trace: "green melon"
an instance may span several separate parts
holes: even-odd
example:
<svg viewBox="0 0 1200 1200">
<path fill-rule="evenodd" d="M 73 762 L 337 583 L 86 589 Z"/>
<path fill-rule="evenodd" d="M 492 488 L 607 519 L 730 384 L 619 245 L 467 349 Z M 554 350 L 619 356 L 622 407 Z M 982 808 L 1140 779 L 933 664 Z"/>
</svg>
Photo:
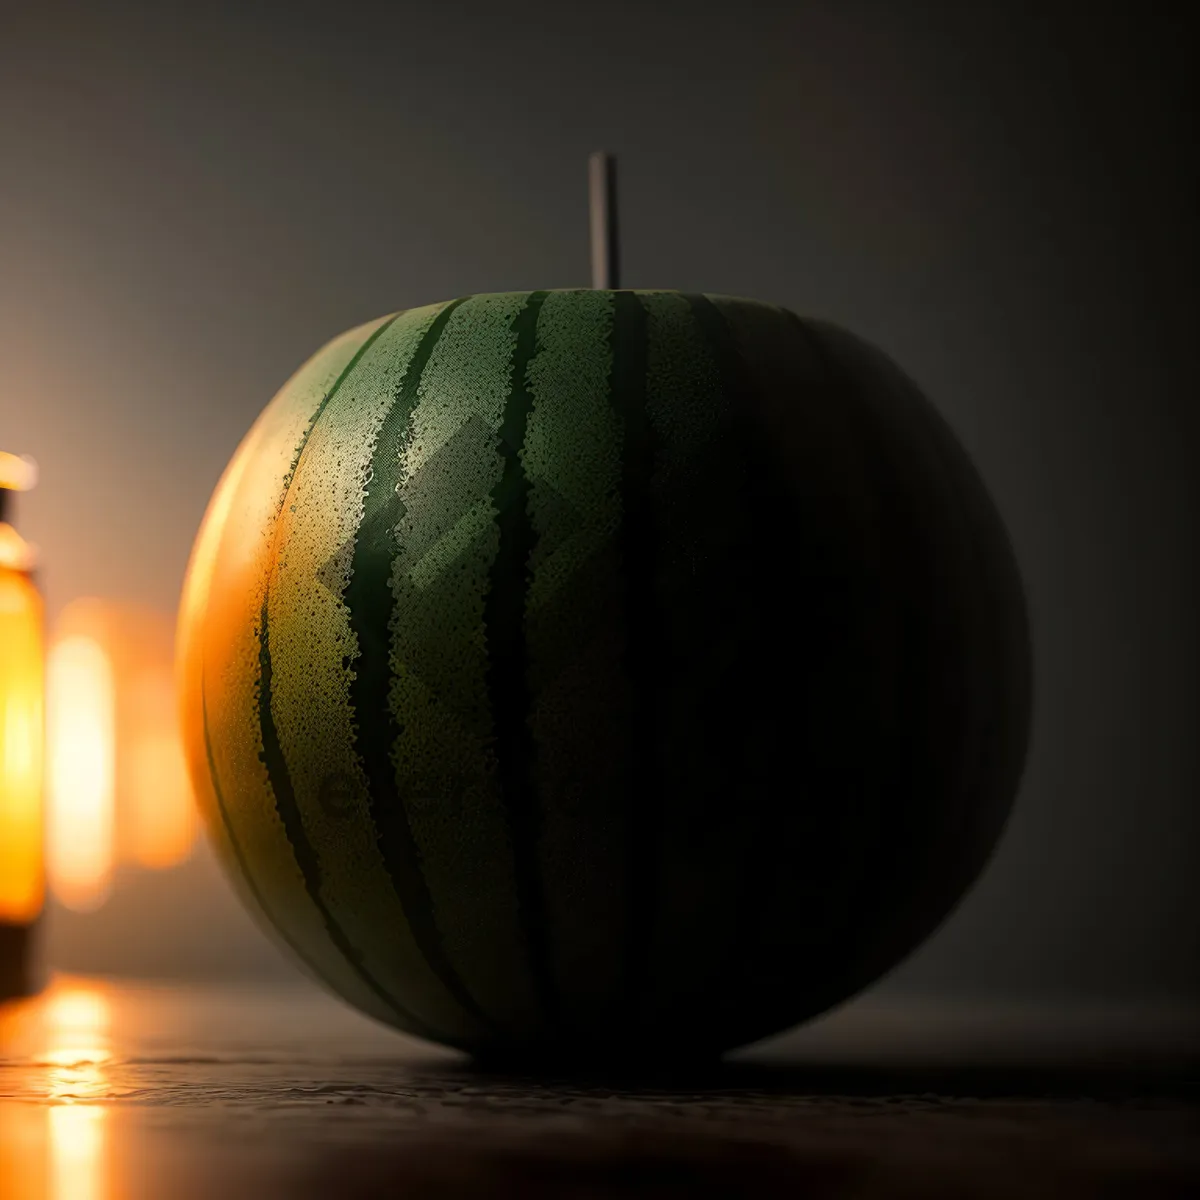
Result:
<svg viewBox="0 0 1200 1200">
<path fill-rule="evenodd" d="M 1030 650 L 1021 583 L 1002 523 L 969 459 L 931 406 L 886 356 L 842 330 L 760 302 L 662 291 L 571 290 L 481 295 L 403 312 L 342 335 L 304 365 L 260 415 L 219 483 L 192 554 L 180 623 L 182 700 L 189 759 L 209 831 L 244 895 L 315 976 L 360 1009 L 413 1034 L 479 1053 L 662 1057 L 718 1053 L 794 1025 L 864 987 L 928 936 L 979 873 L 1000 833 L 1022 770 L 1029 724 Z"/>
</svg>

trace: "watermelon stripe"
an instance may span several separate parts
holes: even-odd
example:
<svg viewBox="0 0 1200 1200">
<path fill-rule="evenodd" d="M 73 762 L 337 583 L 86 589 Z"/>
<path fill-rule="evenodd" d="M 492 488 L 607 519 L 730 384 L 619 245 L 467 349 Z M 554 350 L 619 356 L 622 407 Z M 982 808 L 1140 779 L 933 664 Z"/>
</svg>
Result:
<svg viewBox="0 0 1200 1200">
<path fill-rule="evenodd" d="M 276 918 L 257 884 L 240 842 L 235 833 L 219 778 L 213 751 L 208 716 L 207 701 L 202 668 L 200 684 L 201 718 L 206 758 L 213 791 L 226 839 L 240 869 L 240 877 L 253 900 L 278 936 L 317 980 L 325 980 L 325 974 L 295 939 L 287 931 L 284 923 Z M 371 987 L 371 991 L 384 1002 L 388 1010 L 395 1014 L 410 1032 L 427 1037 L 438 1036 L 431 1028 L 376 987 Z M 356 965 L 353 956 L 347 959 L 352 966 Z"/>
<path fill-rule="evenodd" d="M 857 338 L 776 307 L 719 296 L 569 289 L 473 297 L 412 311 L 344 334 L 283 388 L 205 522 L 184 616 L 189 761 L 223 858 L 299 960 L 366 1012 L 427 1037 L 476 1051 L 676 1053 L 741 1045 L 818 1011 L 893 963 L 963 889 L 1012 794 L 1028 735 L 1028 636 L 1018 579 L 999 519 L 947 426 L 930 427 L 919 393 Z"/>
<path fill-rule="evenodd" d="M 500 539 L 484 600 L 483 625 L 488 648 L 486 685 L 495 731 L 500 792 L 510 833 L 518 907 L 535 989 L 547 1020 L 553 1024 L 559 1021 L 559 1001 L 550 964 L 544 883 L 537 854 L 542 822 L 532 775 L 534 740 L 528 721 L 534 703 L 528 680 L 529 654 L 523 617 L 531 580 L 529 562 L 537 540 L 529 511 L 530 486 L 521 456 L 528 416 L 534 404 L 527 373 L 537 350 L 537 322 L 546 291 L 533 292 L 512 322 L 516 340 L 512 363 L 510 391 L 497 437 L 503 464 L 501 477 L 490 494 Z"/>
<path fill-rule="evenodd" d="M 343 369 L 308 421 L 292 461 L 290 469 L 283 479 L 279 503 L 276 514 L 276 527 L 278 530 L 278 516 L 282 513 L 296 471 L 313 429 L 329 404 L 337 394 L 345 381 L 374 344 L 402 314 L 396 313 L 382 324 L 366 339 Z M 279 541 L 277 532 L 273 549 L 277 549 Z M 268 576 L 268 590 L 271 581 Z"/>
<path fill-rule="evenodd" d="M 274 793 L 279 814 L 309 895 L 322 918 L 331 940 L 367 986 L 391 1009 L 415 1030 L 430 1034 L 428 1027 L 400 1005 L 374 977 L 364 964 L 362 954 L 353 945 L 321 897 L 322 875 L 317 855 L 304 830 L 293 786 L 271 712 L 272 668 L 269 649 L 268 604 L 264 597 L 260 621 L 260 682 L 259 705 L 263 747 L 262 759 Z"/>
<path fill-rule="evenodd" d="M 656 443 L 647 412 L 648 313 L 634 291 L 622 290 L 614 294 L 610 399 L 623 424 L 619 550 L 623 572 L 625 636 L 624 669 L 630 684 L 630 782 L 627 793 L 629 830 L 629 882 L 624 991 L 627 1006 L 635 1010 L 644 1001 L 650 964 L 650 942 L 658 905 L 659 857 L 663 834 L 660 762 L 657 755 L 660 658 L 668 637 L 664 619 L 654 599 L 654 580 L 659 544 L 652 505 L 651 480 L 656 458 Z"/>
<path fill-rule="evenodd" d="M 353 720 L 357 716 L 356 750 L 369 786 L 368 805 L 385 867 L 410 926 L 415 941 L 432 972 L 463 1009 L 490 1029 L 491 1025 L 449 959 L 434 914 L 434 908 L 404 799 L 399 793 L 392 750 L 404 731 L 389 703 L 392 674 L 389 645 L 379 637 L 392 628 L 396 604 L 390 583 L 396 546 L 395 530 L 407 511 L 396 490 L 401 480 L 402 457 L 423 373 L 454 309 L 464 302 L 465 297 L 445 305 L 420 340 L 378 436 L 369 471 L 361 522 L 355 540 L 350 577 L 344 597 L 349 623 L 360 651 L 348 692 Z"/>
<path fill-rule="evenodd" d="M 241 875 L 252 897 L 284 942 L 318 980 L 324 975 L 311 960 L 298 943 L 289 936 L 281 923 L 275 919 L 255 880 L 233 827 L 220 782 L 213 752 L 208 718 L 207 701 L 202 665 L 201 669 L 200 692 L 202 725 L 207 763 L 217 807 L 227 839 L 236 859 Z"/>
<path fill-rule="evenodd" d="M 412 1029 L 439 1037 L 428 1025 L 407 1011 L 374 977 L 363 964 L 361 953 L 354 947 L 321 897 L 322 876 L 317 855 L 305 831 L 291 779 L 271 710 L 272 663 L 270 653 L 268 617 L 271 579 L 269 574 L 264 592 L 258 633 L 260 674 L 258 698 L 258 712 L 263 749 L 260 759 L 265 767 L 278 814 L 310 898 L 320 914 L 331 940 L 370 989 Z M 289 471 L 283 481 L 276 516 L 276 537 L 269 561 L 274 564 L 278 551 L 278 518 L 286 504 L 292 480 L 317 421 L 366 353 L 401 314 L 397 314 L 377 328 L 364 342 L 342 371 L 309 420 L 298 446 Z"/>
</svg>

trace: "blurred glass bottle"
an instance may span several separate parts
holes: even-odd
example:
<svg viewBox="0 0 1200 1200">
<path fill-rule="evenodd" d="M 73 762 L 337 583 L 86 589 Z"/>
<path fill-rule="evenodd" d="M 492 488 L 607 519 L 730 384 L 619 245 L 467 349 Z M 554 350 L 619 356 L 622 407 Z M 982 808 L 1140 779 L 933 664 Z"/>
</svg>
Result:
<svg viewBox="0 0 1200 1200">
<path fill-rule="evenodd" d="M 35 555 L 32 547 L 19 535 L 12 523 L 13 493 L 33 487 L 37 470 L 29 459 L 0 451 L 0 999 L 24 994 L 34 989 L 33 942 L 35 928 L 43 908 L 45 886 L 43 793 L 44 727 L 44 661 L 42 600 L 34 578 Z"/>
</svg>

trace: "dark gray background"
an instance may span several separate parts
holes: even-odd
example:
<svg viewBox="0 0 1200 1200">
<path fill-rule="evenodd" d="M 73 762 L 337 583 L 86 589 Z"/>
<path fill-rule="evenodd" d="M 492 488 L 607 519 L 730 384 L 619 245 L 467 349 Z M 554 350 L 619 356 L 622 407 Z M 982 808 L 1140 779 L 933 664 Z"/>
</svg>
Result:
<svg viewBox="0 0 1200 1200">
<path fill-rule="evenodd" d="M 191 540 L 216 477 L 254 416 L 295 367 L 333 333 L 383 313 L 468 292 L 587 283 L 585 155 L 600 146 L 619 153 L 626 283 L 751 295 L 839 321 L 884 347 L 928 390 L 975 458 L 1009 524 L 1028 583 L 1038 658 L 1035 733 L 1027 777 L 1010 828 L 987 875 L 939 934 L 884 986 L 913 992 L 1200 997 L 1197 752 L 1196 242 L 1186 77 L 1190 44 L 1167 4 L 737 3 L 710 17 L 694 3 L 309 5 L 143 9 L 0 3 L 0 444 L 38 458 L 44 482 L 22 507 L 23 528 L 42 546 L 50 612 L 80 593 L 135 598 L 173 609 Z M 188 924 L 204 927 L 197 968 L 255 970 L 273 960 L 200 860 Z M 186 935 L 159 932 L 186 967 Z"/>
</svg>

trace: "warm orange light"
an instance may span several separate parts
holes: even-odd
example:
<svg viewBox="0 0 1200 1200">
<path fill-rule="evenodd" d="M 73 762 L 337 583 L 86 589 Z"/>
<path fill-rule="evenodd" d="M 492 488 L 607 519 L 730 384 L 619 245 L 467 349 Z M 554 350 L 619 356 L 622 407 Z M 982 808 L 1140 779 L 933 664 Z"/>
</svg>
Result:
<svg viewBox="0 0 1200 1200">
<path fill-rule="evenodd" d="M 106 1159 L 105 1108 L 89 1105 L 62 1105 L 49 1109 L 49 1123 L 51 1163 L 49 1200 L 106 1200 L 109 1194 Z"/>
<path fill-rule="evenodd" d="M 46 1152 L 47 1130 L 47 1110 L 40 1106 L 19 1102 L 0 1101 L 0 1195 L 6 1200 L 46 1200 L 47 1192 Z"/>
<path fill-rule="evenodd" d="M 93 1061 L 108 1059 L 107 1042 L 111 1018 L 111 1005 L 107 995 L 100 987 L 85 983 L 54 986 L 45 998 L 43 1013 L 49 1045 L 47 1060 L 78 1062 L 83 1054 Z"/>
<path fill-rule="evenodd" d="M 197 835 L 195 811 L 176 713 L 171 663 L 167 662 L 144 675 L 134 690 L 132 699 L 138 719 L 133 727 L 124 777 L 128 791 L 128 814 L 131 825 L 129 844 L 132 857 L 142 867 L 161 869 L 178 864 L 189 856 Z"/>
<path fill-rule="evenodd" d="M 42 798 L 43 727 L 42 604 L 36 589 L 26 575 L 0 567 L 0 922 L 25 923 L 34 920 L 43 904 L 43 821 Z"/>
<path fill-rule="evenodd" d="M 36 558 L 34 548 L 22 538 L 12 526 L 4 522 L 0 522 L 0 570 L 8 569 L 19 572 L 28 572 L 34 567 Z"/>
<path fill-rule="evenodd" d="M 10 1200 L 106 1200 L 113 1195 L 104 1104 L 112 1096 L 108 1071 L 112 1006 L 103 985 L 95 981 L 57 978 L 38 999 L 0 1010 L 0 1044 L 21 1058 L 29 1058 L 44 1082 L 43 1103 L 0 1101 L 0 1198 Z"/>
<path fill-rule="evenodd" d="M 112 786 L 108 804 L 105 878 L 126 864 L 159 871 L 179 864 L 192 853 L 199 831 L 191 784 L 184 757 L 174 687 L 174 622 L 168 615 L 146 607 L 82 597 L 67 605 L 57 622 L 52 661 L 62 646 L 86 640 L 100 649 L 109 664 L 110 696 L 107 703 L 108 753 L 103 769 Z M 63 760 L 69 773 L 77 757 L 78 734 L 51 719 L 49 753 L 52 766 Z M 64 821 L 74 822 L 72 792 L 62 793 L 51 783 L 51 843 L 57 840 L 53 831 Z M 48 683 L 48 703 L 53 714 L 59 710 L 61 684 L 53 674 Z M 60 893 L 59 874 L 52 870 L 51 887 L 63 902 L 75 908 L 78 904 Z M 79 691 L 71 685 L 60 702 L 75 713 L 78 704 L 67 697 Z M 59 817 L 60 802 L 66 804 L 68 815 Z"/>
<path fill-rule="evenodd" d="M 27 456 L 16 455 L 9 452 L 0 451 L 0 487 L 20 491 L 28 490 L 36 485 L 37 478 L 37 467 L 33 460 Z"/>
<path fill-rule="evenodd" d="M 109 890 L 113 869 L 115 696 L 112 667 L 103 647 L 90 637 L 74 636 L 58 642 L 51 651 L 47 680 L 49 757 L 48 871 L 53 892 L 64 905 L 77 911 L 90 911 L 104 902 Z"/>
<path fill-rule="evenodd" d="M 112 1056 L 110 1045 L 111 1005 L 107 995 L 98 987 L 84 983 L 54 987 L 46 999 L 44 1010 L 45 1048 L 38 1058 L 50 1068 L 48 1095 L 53 1102 L 70 1103 L 104 1098 L 108 1090 L 107 1066 Z"/>
<path fill-rule="evenodd" d="M 134 782 L 135 824 L 133 831 L 133 854 L 139 865 L 152 869 L 161 869 L 177 865 L 189 856 L 197 836 L 189 780 L 179 737 L 172 732 L 144 734 L 131 749 L 131 773 Z"/>
<path fill-rule="evenodd" d="M 106 1096 L 108 1089 L 106 1066 L 111 1057 L 109 1042 L 112 1006 L 102 988 L 86 983 L 54 986 L 45 1002 L 44 1015 L 48 1045 L 41 1059 L 52 1066 L 49 1097 L 55 1106 L 49 1109 L 50 1187 L 47 1200 L 106 1200 L 109 1194 L 106 1146 L 106 1110 L 93 1102 Z"/>
</svg>

